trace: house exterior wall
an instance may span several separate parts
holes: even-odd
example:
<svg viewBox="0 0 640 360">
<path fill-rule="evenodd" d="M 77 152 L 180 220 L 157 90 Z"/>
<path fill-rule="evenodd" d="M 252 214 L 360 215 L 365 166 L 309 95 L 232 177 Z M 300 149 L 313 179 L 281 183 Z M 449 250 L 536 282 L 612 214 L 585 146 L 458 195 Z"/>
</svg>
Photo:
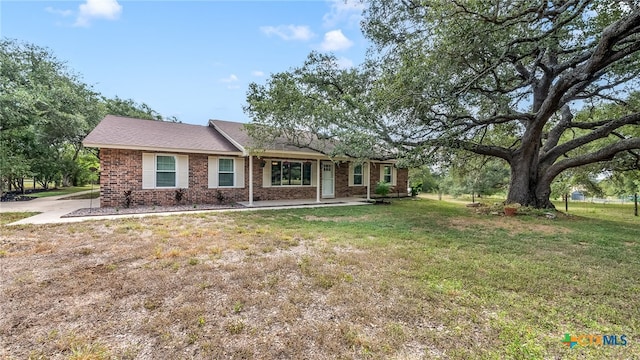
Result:
<svg viewBox="0 0 640 360">
<path fill-rule="evenodd" d="M 261 164 L 263 160 L 253 156 L 253 197 L 254 201 L 277 200 L 308 199 L 312 199 L 316 198 L 316 186 L 263 186 L 263 173 L 265 168 Z M 247 185 L 249 180 L 248 178 L 247 178 Z"/>
<path fill-rule="evenodd" d="M 245 184 L 244 188 L 208 188 L 208 161 L 209 155 L 193 153 L 180 154 L 188 156 L 189 186 L 183 189 L 174 188 L 160 189 L 143 189 L 143 154 L 150 151 L 101 148 L 100 153 L 100 204 L 104 207 L 122 207 L 146 205 L 166 206 L 180 204 L 213 204 L 249 201 L 249 160 L 245 158 L 243 171 Z M 317 186 L 263 186 L 263 174 L 262 159 L 253 156 L 253 201 L 274 200 L 315 199 L 317 195 Z M 367 186 L 349 186 L 349 174 L 350 168 L 348 162 L 337 162 L 334 167 L 335 181 L 335 197 L 344 197 L 367 196 Z M 406 196 L 408 177 L 408 169 L 397 169 L 396 183 L 390 195 Z M 369 168 L 369 177 L 371 189 L 371 195 L 375 196 L 374 192 L 376 184 L 380 179 L 380 167 L 373 164 Z M 180 202 L 176 199 L 178 191 L 182 193 Z M 321 187 L 322 180 L 316 184 Z"/>
<path fill-rule="evenodd" d="M 396 174 L 396 184 L 391 187 L 388 196 L 392 197 L 396 196 L 399 197 L 403 197 L 408 196 L 407 190 L 408 186 L 408 168 L 395 168 Z M 381 168 L 382 164 L 378 163 L 371 163 L 369 170 L 369 175 L 371 191 L 371 197 L 376 197 L 375 191 L 377 183 L 381 180 Z"/>
<path fill-rule="evenodd" d="M 207 204 L 230 203 L 242 201 L 248 201 L 248 187 L 240 188 L 208 188 L 208 154 L 187 153 L 189 164 L 189 187 L 184 189 L 171 188 L 163 189 L 142 189 L 142 157 L 143 151 L 137 150 L 130 150 L 102 148 L 100 152 L 100 163 L 101 167 L 100 178 L 100 203 L 102 207 L 122 207 L 144 205 L 166 206 L 180 204 Z M 244 171 L 246 180 L 248 177 L 248 165 L 245 161 Z M 176 195 L 180 189 L 182 193 L 182 199 L 178 202 Z M 130 191 L 130 196 L 126 193 Z"/>
</svg>

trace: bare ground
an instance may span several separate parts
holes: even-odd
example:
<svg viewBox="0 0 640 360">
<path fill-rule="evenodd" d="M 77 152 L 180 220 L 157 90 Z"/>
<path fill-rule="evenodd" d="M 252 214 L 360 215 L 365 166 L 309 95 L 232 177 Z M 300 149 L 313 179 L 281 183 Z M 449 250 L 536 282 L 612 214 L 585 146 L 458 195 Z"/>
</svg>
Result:
<svg viewBox="0 0 640 360">
<path fill-rule="evenodd" d="M 360 357 L 375 353 L 376 357 L 417 358 L 442 355 L 437 340 L 444 334 L 442 324 L 430 322 L 429 311 L 443 311 L 419 300 L 409 287 L 377 281 L 380 273 L 399 271 L 402 261 L 358 249 L 335 247 L 318 238 L 302 238 L 263 228 L 240 227 L 224 214 L 143 219 L 60 225 L 3 228 L 1 237 L 0 278 L 0 357 L 11 359 L 36 358 L 141 358 L 295 358 L 324 359 Z"/>
</svg>

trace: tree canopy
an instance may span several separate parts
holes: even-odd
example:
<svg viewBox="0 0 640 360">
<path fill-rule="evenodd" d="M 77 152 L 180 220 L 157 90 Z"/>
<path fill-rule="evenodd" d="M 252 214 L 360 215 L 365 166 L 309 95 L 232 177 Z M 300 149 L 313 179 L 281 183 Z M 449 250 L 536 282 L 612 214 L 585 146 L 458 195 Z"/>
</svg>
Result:
<svg viewBox="0 0 640 360">
<path fill-rule="evenodd" d="M 347 155 L 371 156 L 382 143 L 395 149 L 393 155 L 417 162 L 429 161 L 434 154 L 460 150 L 502 159 L 510 165 L 511 177 L 507 201 L 538 207 L 554 207 L 549 199 L 552 181 L 564 171 L 589 164 L 603 162 L 632 164 L 640 148 L 640 104 L 629 96 L 640 80 L 640 5 L 632 1 L 569 0 L 563 1 L 519 0 L 386 1 L 371 0 L 362 23 L 363 33 L 373 44 L 365 62 L 357 68 L 343 69 L 333 55 L 312 53 L 301 67 L 271 76 L 265 85 L 250 84 L 245 110 L 255 123 L 279 129 L 275 134 L 293 139 L 302 131 L 333 136 L 341 141 L 340 151 Z M 609 107 L 616 107 L 604 117 L 592 115 Z M 637 163 L 630 168 L 637 171 Z"/>
<path fill-rule="evenodd" d="M 164 120 L 162 116 L 145 104 L 139 104 L 133 101 L 117 97 L 110 99 L 100 95 L 48 49 L 31 44 L 8 39 L 0 39 L 0 172 L 3 190 L 7 187 L 22 188 L 21 180 L 26 177 L 35 177 L 45 189 L 50 182 L 61 182 L 67 185 L 85 181 L 91 176 L 88 168 L 97 167 L 97 156 L 84 150 L 81 143 L 84 138 L 106 114 L 110 114 Z"/>
</svg>

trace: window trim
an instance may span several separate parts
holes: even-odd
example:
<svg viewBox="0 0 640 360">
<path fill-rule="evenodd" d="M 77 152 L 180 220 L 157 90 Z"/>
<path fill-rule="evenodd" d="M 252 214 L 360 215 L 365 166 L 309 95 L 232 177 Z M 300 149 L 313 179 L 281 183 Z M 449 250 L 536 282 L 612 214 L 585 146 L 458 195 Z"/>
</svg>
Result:
<svg viewBox="0 0 640 360">
<path fill-rule="evenodd" d="M 397 170 L 394 164 L 391 164 L 387 163 L 385 164 L 381 164 L 380 169 L 380 176 L 379 181 L 389 183 L 392 187 L 397 185 Z M 385 174 L 385 169 L 387 168 L 391 169 L 390 170 L 389 174 Z M 388 182 L 386 180 L 387 175 L 388 176 L 390 177 L 390 181 Z"/>
<path fill-rule="evenodd" d="M 154 188 L 161 189 L 172 189 L 178 187 L 178 160 L 176 155 L 170 154 L 160 154 L 156 153 L 154 157 Z M 173 171 L 158 170 L 158 157 L 164 157 L 173 158 L 173 163 L 174 167 Z M 174 175 L 173 179 L 174 185 L 170 186 L 162 186 L 158 185 L 158 176 L 157 178 L 158 173 L 173 173 Z"/>
<path fill-rule="evenodd" d="M 365 184 L 365 176 L 364 178 L 365 171 L 364 173 L 365 164 L 353 164 L 352 169 L 352 186 L 364 186 Z M 360 183 L 356 183 L 356 176 L 360 176 Z M 360 168 L 360 172 L 356 174 L 356 170 L 359 166 Z"/>
<path fill-rule="evenodd" d="M 246 169 L 245 166 L 246 162 L 244 157 L 223 156 L 209 155 L 207 158 L 207 188 L 210 189 L 218 189 L 216 188 L 229 189 L 233 188 L 240 189 L 246 187 L 245 174 Z M 228 159 L 233 161 L 233 186 L 226 185 L 224 186 L 220 186 L 219 181 L 219 159 Z M 230 172 L 222 172 L 226 174 Z"/>
<path fill-rule="evenodd" d="M 218 185 L 219 188 L 235 188 L 236 186 L 236 163 L 235 158 L 225 157 L 218 157 L 217 159 L 218 165 L 217 169 Z M 221 171 L 220 166 L 220 161 L 223 160 L 231 160 L 232 170 L 231 172 L 225 171 L 226 172 Z M 220 182 L 220 175 L 223 174 L 232 174 L 232 184 L 230 185 L 221 185 Z"/>
<path fill-rule="evenodd" d="M 314 187 L 313 170 L 313 162 L 308 160 L 294 159 L 267 159 L 270 173 L 268 187 L 285 187 L 289 188 L 296 187 Z M 300 164 L 300 184 L 290 184 L 291 180 L 289 178 L 289 184 L 284 184 L 283 177 L 285 172 L 283 167 L 285 163 L 295 163 Z M 273 170 L 274 162 L 280 163 L 279 170 L 280 168 L 280 180 L 279 184 L 273 184 L 273 177 L 274 173 Z M 309 177 L 308 179 L 308 184 L 305 184 L 305 167 L 307 167 Z"/>
<path fill-rule="evenodd" d="M 189 156 L 185 154 L 160 152 L 142 152 L 142 189 L 152 189 L 165 190 L 181 188 L 185 189 L 189 188 L 189 183 L 191 179 L 189 173 Z M 173 157 L 175 160 L 175 186 L 157 186 L 157 156 L 164 156 Z"/>
</svg>

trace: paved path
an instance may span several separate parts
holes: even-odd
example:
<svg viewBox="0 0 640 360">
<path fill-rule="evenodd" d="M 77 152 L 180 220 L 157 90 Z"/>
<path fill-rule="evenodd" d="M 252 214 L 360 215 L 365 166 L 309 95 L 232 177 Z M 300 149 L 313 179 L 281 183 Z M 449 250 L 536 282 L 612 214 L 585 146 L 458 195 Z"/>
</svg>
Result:
<svg viewBox="0 0 640 360">
<path fill-rule="evenodd" d="M 84 191 L 75 193 L 58 196 L 43 197 L 27 201 L 13 201 L 0 203 L 0 212 L 40 212 L 40 214 L 14 222 L 10 225 L 27 224 L 38 224 L 62 222 L 67 222 L 65 218 L 59 217 L 81 208 L 99 207 L 99 199 L 62 200 L 67 197 L 90 193 L 90 191 Z"/>
<path fill-rule="evenodd" d="M 4 202 L 0 203 L 0 212 L 40 212 L 40 214 L 11 223 L 6 225 L 41 224 L 61 223 L 78 222 L 92 220 L 127 218 L 133 218 L 149 216 L 163 216 L 183 214 L 192 214 L 216 211 L 250 211 L 264 209 L 272 210 L 281 209 L 301 208 L 335 206 L 344 206 L 363 205 L 367 203 L 350 199 L 349 201 L 333 203 L 309 204 L 303 204 L 299 205 L 294 202 L 287 204 L 278 204 L 278 206 L 268 205 L 267 202 L 261 206 L 242 208 L 211 210 L 185 211 L 181 212 L 162 212 L 131 214 L 109 215 L 74 217 L 62 218 L 62 216 L 81 208 L 99 207 L 99 199 L 65 200 L 61 199 L 71 196 L 88 193 L 91 191 L 85 191 L 76 193 L 59 196 L 45 197 L 27 201 Z"/>
</svg>

